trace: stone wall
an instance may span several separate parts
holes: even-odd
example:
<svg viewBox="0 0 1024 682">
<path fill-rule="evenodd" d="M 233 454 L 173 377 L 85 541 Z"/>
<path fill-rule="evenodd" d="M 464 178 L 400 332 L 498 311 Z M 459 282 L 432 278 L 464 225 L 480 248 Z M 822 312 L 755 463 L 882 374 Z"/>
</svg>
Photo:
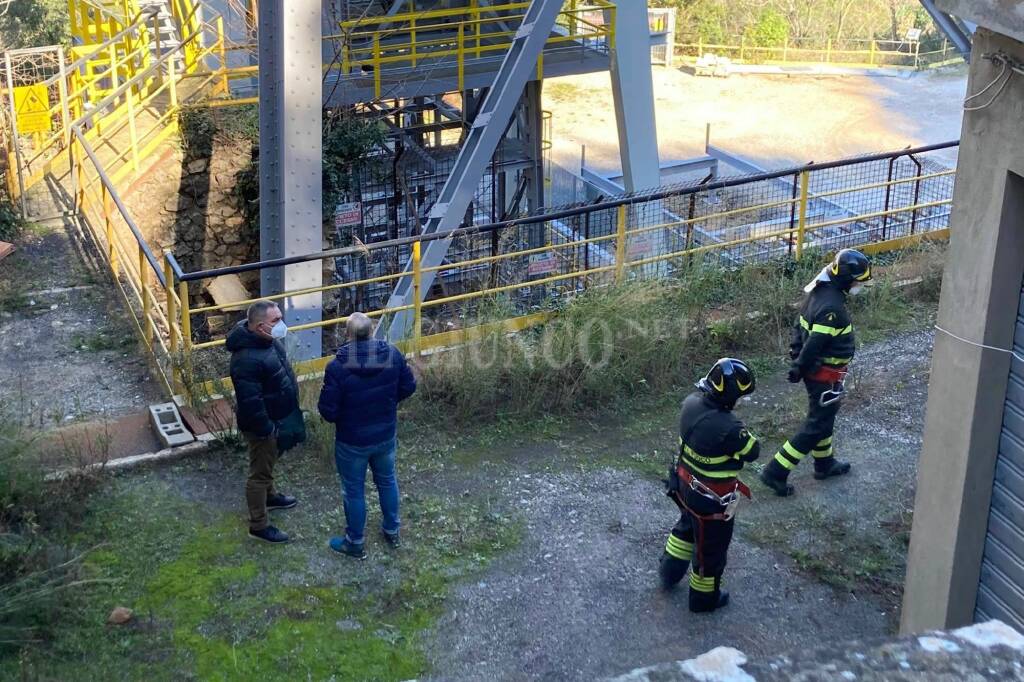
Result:
<svg viewBox="0 0 1024 682">
<path fill-rule="evenodd" d="M 240 173 L 249 167 L 253 148 L 250 141 L 217 133 L 205 144 L 170 147 L 161 161 L 128 191 L 125 201 L 150 245 L 158 252 L 171 251 L 186 272 L 245 263 L 259 258 L 258 230 L 250 229 L 246 203 L 238 194 L 236 187 Z M 242 281 L 251 289 L 259 277 L 253 274 Z"/>
</svg>

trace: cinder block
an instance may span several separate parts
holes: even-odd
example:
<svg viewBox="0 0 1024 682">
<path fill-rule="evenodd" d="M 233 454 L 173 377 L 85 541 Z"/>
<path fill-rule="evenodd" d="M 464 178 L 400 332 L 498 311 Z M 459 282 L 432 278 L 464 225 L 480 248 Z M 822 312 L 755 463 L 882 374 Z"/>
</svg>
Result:
<svg viewBox="0 0 1024 682">
<path fill-rule="evenodd" d="M 195 440 L 193 434 L 186 428 L 174 403 L 163 403 L 149 406 L 149 410 L 152 424 L 158 436 L 166 447 L 171 448 L 191 443 Z"/>
</svg>

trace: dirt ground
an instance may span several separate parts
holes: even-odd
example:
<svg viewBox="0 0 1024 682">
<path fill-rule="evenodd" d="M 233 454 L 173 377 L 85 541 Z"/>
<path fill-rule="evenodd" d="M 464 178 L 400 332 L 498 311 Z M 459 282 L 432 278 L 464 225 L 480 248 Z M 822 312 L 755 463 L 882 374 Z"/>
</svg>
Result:
<svg viewBox="0 0 1024 682">
<path fill-rule="evenodd" d="M 437 679 L 592 679 L 659 662 L 688 658 L 718 646 L 732 646 L 751 654 L 773 655 L 801 645 L 888 634 L 896 626 L 920 437 L 932 337 L 928 331 L 903 334 L 865 348 L 857 355 L 855 392 L 839 419 L 836 455 L 853 463 L 852 476 L 827 482 L 813 481 L 811 464 L 805 462 L 790 479 L 798 489 L 794 498 L 776 498 L 749 474 L 755 499 L 742 508 L 725 578 L 734 600 L 726 610 L 698 617 L 686 611 L 686 589 L 662 594 L 657 585 L 657 561 L 677 513 L 654 476 L 629 469 L 639 461 L 645 472 L 673 446 L 675 410 L 663 411 L 660 426 L 648 421 L 638 429 L 610 429 L 537 447 L 530 467 L 494 467 L 493 489 L 525 517 L 526 536 L 521 545 L 473 582 L 458 588 L 434 632 L 433 661 Z M 784 437 L 765 435 L 800 412 L 802 389 L 774 378 L 740 411 L 766 442 L 755 471 L 774 453 Z M 565 459 L 601 457 L 601 451 L 627 466 L 570 473 L 560 470 Z"/>
<path fill-rule="evenodd" d="M 90 418 L 103 419 L 129 412 L 138 412 L 162 396 L 142 355 L 126 314 L 118 306 L 118 295 L 106 275 L 87 266 L 63 221 L 59 220 L 36 224 L 17 242 L 18 249 L 0 263 L 0 403 L 28 425 L 45 428 Z"/>
<path fill-rule="evenodd" d="M 117 478 L 78 541 L 101 548 L 90 564 L 116 580 L 91 590 L 35 669 L 46 680 L 69 672 L 135 679 L 159 660 L 161 672 L 149 679 L 248 679 L 266 675 L 323 679 L 410 679 L 427 671 L 433 680 L 595 679 L 662 662 L 688 658 L 723 644 L 766 657 L 797 648 L 892 634 L 898 612 L 932 338 L 930 331 L 910 331 L 862 347 L 856 361 L 856 384 L 838 421 L 837 454 L 853 463 L 852 475 L 827 482 L 814 482 L 809 461 L 794 473 L 795 497 L 776 498 L 756 480 L 756 473 L 802 417 L 803 392 L 775 372 L 762 377 L 757 394 L 739 412 L 763 442 L 763 457 L 743 474 L 754 490 L 754 500 L 741 507 L 725 580 L 734 597 L 730 607 L 710 615 L 689 614 L 685 587 L 666 594 L 658 588 L 657 564 L 677 512 L 658 481 L 675 444 L 680 393 L 597 422 L 569 419 L 514 425 L 491 424 L 462 436 L 406 423 L 402 428 L 399 465 L 405 544 L 397 555 L 387 550 L 374 529 L 380 520 L 373 489 L 368 483 L 368 560 L 357 563 L 329 552 L 325 541 L 343 527 L 338 481 L 328 451 L 330 435 L 315 425 L 309 445 L 285 456 L 278 468 L 278 487 L 300 497 L 298 508 L 274 514 L 274 522 L 294 537 L 286 548 L 246 543 L 243 505 L 244 452 L 223 452 Z M 99 626 L 114 605 L 134 607 L 140 620 L 124 631 Z"/>
<path fill-rule="evenodd" d="M 679 69 L 653 68 L 660 156 L 662 163 L 704 155 L 705 125 L 711 124 L 711 143 L 771 168 L 959 139 L 966 74 L 961 68 L 913 74 L 910 78 L 853 76 L 831 77 L 735 75 L 725 78 L 694 77 Z M 620 166 L 614 110 L 608 73 L 600 73 L 544 81 L 544 108 L 553 111 L 553 161 L 572 171 L 579 169 L 581 145 L 586 145 L 587 167 L 609 174 L 618 173 Z M 955 164 L 955 149 L 940 156 L 944 163 Z"/>
</svg>

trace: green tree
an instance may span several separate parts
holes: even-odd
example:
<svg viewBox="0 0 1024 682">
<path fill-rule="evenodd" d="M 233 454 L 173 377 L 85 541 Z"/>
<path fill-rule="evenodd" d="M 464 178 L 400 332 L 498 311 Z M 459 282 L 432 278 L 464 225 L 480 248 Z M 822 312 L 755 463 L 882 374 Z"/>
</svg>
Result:
<svg viewBox="0 0 1024 682">
<path fill-rule="evenodd" d="M 759 14 L 754 24 L 747 29 L 746 34 L 747 40 L 760 47 L 772 47 L 782 45 L 786 40 L 789 34 L 789 24 L 784 16 L 779 12 L 769 7 L 763 9 Z"/>
<path fill-rule="evenodd" d="M 69 23 L 67 0 L 15 0 L 6 7 L 6 11 L 0 18 L 0 49 L 14 49 L 67 43 L 69 36 Z"/>
</svg>

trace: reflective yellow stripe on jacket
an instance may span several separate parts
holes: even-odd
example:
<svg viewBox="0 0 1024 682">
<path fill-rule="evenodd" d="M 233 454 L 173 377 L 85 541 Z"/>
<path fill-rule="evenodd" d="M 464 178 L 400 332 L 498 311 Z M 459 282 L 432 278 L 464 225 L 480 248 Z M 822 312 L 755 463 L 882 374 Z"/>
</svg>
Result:
<svg viewBox="0 0 1024 682">
<path fill-rule="evenodd" d="M 815 324 L 811 325 L 806 319 L 800 316 L 799 321 L 802 328 L 812 333 L 818 333 L 833 336 L 837 336 L 852 333 L 853 329 L 852 324 L 846 326 L 845 328 L 833 327 L 827 325 Z"/>
</svg>

